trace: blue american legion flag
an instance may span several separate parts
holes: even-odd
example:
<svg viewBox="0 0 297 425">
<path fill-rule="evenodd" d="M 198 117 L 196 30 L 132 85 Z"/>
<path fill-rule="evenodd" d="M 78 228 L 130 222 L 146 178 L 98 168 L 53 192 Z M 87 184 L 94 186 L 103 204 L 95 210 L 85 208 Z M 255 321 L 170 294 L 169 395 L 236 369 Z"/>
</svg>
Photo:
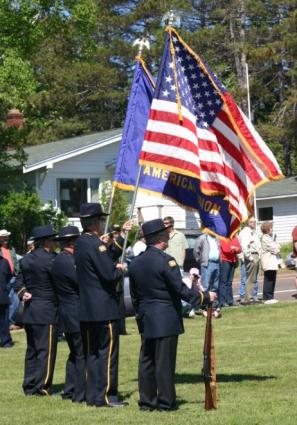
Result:
<svg viewBox="0 0 297 425">
<path fill-rule="evenodd" d="M 230 231 L 230 225 L 232 217 L 229 211 L 229 206 L 228 202 L 224 200 L 222 196 L 210 196 L 201 192 L 200 187 L 200 181 L 196 178 L 168 171 L 154 165 L 145 165 L 142 169 L 139 186 L 139 190 L 151 194 L 158 195 L 162 195 L 176 202 L 180 205 L 188 209 L 195 211 L 199 211 L 200 217 L 205 227 L 218 235 L 227 236 Z M 154 92 L 154 85 L 153 78 L 142 60 L 138 59 L 136 63 L 123 132 L 122 139 L 117 158 L 116 168 L 113 183 L 114 186 L 127 190 L 134 190 L 139 166 L 139 157 L 143 142 Z"/>
<path fill-rule="evenodd" d="M 282 178 L 282 173 L 273 154 L 256 131 L 252 124 L 237 106 L 234 100 L 206 63 L 190 49 L 173 28 L 169 27 L 163 56 L 140 157 L 140 163 L 146 166 L 156 167 L 191 178 L 199 179 L 197 198 L 200 204 L 199 212 L 202 218 L 203 224 L 213 232 L 223 236 L 232 236 L 249 214 L 251 198 L 256 187 L 270 180 Z M 208 215 L 205 200 L 206 195 L 210 196 L 209 201 L 214 197 L 228 204 L 228 223 L 223 234 L 207 222 Z"/>
<path fill-rule="evenodd" d="M 127 110 L 120 147 L 117 158 L 115 173 L 113 181 L 114 186 L 127 190 L 133 190 L 137 179 L 139 163 L 139 156 L 143 142 L 146 127 L 154 90 L 154 82 L 150 72 L 146 67 L 144 62 L 140 57 L 136 57 L 136 63 Z"/>
</svg>

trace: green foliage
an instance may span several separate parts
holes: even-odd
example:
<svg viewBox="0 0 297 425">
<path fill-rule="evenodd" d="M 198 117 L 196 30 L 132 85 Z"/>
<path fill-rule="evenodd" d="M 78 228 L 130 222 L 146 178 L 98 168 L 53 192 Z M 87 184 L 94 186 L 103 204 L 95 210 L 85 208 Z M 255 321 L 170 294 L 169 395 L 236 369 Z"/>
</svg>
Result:
<svg viewBox="0 0 297 425">
<path fill-rule="evenodd" d="M 110 225 L 117 223 L 121 225 L 128 220 L 129 214 L 129 205 L 128 194 L 124 191 L 117 188 L 115 190 L 110 218 Z M 101 192 L 100 201 L 103 207 L 104 211 L 108 212 L 112 191 L 111 185 L 108 181 L 103 183 Z"/>
<path fill-rule="evenodd" d="M 181 17 L 180 34 L 193 49 L 204 57 L 236 99 L 246 113 L 247 106 L 246 62 L 249 66 L 250 88 L 253 121 L 276 156 L 287 176 L 297 173 L 297 94 L 296 87 L 297 23 L 296 0 L 222 0 L 206 1 L 178 0 L 174 1 L 144 0 L 75 0 L 34 0 L 0 1 L 0 119 L 4 120 L 9 108 L 19 106 L 25 114 L 27 133 L 16 145 L 21 149 L 24 144 L 36 144 L 123 126 L 134 62 L 137 48 L 132 46 L 134 40 L 144 35 L 149 36 L 152 50 L 143 52 L 156 77 L 158 72 L 164 37 L 164 28 L 161 24 L 163 15 L 172 7 Z M 7 140 L 3 143 L 0 131 L 0 152 L 12 144 Z M 0 158 L 0 169 L 6 161 Z"/>
<path fill-rule="evenodd" d="M 24 253 L 26 250 L 26 241 L 32 234 L 33 227 L 44 224 L 50 224 L 57 230 L 61 227 L 66 224 L 66 218 L 63 213 L 56 210 L 51 203 L 42 204 L 38 194 L 27 191 L 20 192 L 11 192 L 1 198 L 0 209 L 0 227 L 5 228 L 11 232 L 11 240 L 18 253 Z"/>
</svg>

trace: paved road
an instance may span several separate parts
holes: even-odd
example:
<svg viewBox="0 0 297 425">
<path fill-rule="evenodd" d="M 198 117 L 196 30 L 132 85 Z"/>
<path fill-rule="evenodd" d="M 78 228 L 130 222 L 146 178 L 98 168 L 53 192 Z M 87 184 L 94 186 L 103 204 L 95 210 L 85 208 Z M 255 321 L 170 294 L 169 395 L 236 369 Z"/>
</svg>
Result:
<svg viewBox="0 0 297 425">
<path fill-rule="evenodd" d="M 292 271 L 293 272 L 287 271 L 281 271 L 278 273 L 275 291 L 275 298 L 281 301 L 296 301 L 297 291 L 295 283 L 296 272 Z M 239 299 L 239 279 L 235 279 L 233 283 L 233 291 L 235 300 Z M 263 275 L 261 274 L 259 279 L 260 281 L 260 291 L 259 296 L 262 297 L 263 279 Z"/>
</svg>

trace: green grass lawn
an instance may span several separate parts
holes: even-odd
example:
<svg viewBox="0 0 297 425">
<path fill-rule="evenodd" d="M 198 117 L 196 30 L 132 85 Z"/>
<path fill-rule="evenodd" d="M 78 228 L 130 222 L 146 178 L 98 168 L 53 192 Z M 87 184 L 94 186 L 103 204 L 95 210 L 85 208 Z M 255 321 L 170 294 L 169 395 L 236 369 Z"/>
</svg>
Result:
<svg viewBox="0 0 297 425">
<path fill-rule="evenodd" d="M 204 412 L 204 385 L 201 379 L 202 356 L 205 320 L 202 316 L 185 320 L 186 333 L 179 340 L 176 374 L 176 389 L 180 409 L 175 412 L 142 412 L 138 411 L 137 365 L 139 346 L 139 338 L 133 318 L 129 319 L 127 324 L 129 335 L 121 338 L 119 389 L 121 394 L 129 403 L 129 407 L 122 409 L 98 409 L 61 400 L 59 395 L 41 398 L 24 396 L 21 389 L 25 346 L 25 338 L 23 330 L 12 334 L 16 343 L 14 348 L 0 351 L 0 425 L 29 425 L 122 424 L 142 424 L 257 425 L 297 425 L 297 373 L 296 362 L 297 354 L 296 335 L 297 331 L 295 302 L 267 306 L 262 305 L 224 310 L 222 319 L 214 320 L 216 359 L 218 410 L 208 412 Z M 58 354 L 54 382 L 55 391 L 61 391 L 63 385 L 65 360 L 67 355 L 67 344 L 63 342 L 58 345 Z"/>
</svg>

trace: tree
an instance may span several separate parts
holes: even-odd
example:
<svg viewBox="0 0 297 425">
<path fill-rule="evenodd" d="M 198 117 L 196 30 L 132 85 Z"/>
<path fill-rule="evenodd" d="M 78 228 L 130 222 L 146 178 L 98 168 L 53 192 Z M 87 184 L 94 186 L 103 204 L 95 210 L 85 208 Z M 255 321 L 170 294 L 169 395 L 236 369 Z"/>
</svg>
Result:
<svg viewBox="0 0 297 425">
<path fill-rule="evenodd" d="M 44 224 L 51 224 L 57 231 L 66 224 L 67 219 L 64 214 L 60 212 L 49 203 L 43 205 L 38 195 L 25 190 L 21 192 L 13 192 L 1 197 L 0 208 L 0 227 L 6 229 L 11 232 L 11 240 L 18 253 L 22 253 L 26 252 L 26 242 L 32 234 L 33 227 Z"/>
<path fill-rule="evenodd" d="M 115 191 L 112 206 L 111 216 L 109 221 L 111 225 L 116 223 L 121 225 L 128 220 L 129 214 L 129 205 L 128 194 L 124 191 L 120 189 L 116 188 Z M 110 182 L 104 182 L 102 186 L 100 201 L 105 212 L 108 211 L 109 206 L 112 192 L 112 188 Z"/>
</svg>

